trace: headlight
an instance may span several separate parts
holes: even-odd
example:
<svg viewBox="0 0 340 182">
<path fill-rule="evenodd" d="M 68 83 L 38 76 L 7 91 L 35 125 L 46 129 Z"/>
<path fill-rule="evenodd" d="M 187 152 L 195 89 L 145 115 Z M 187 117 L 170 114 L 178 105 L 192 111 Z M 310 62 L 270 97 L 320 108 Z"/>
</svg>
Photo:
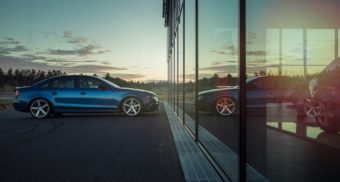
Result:
<svg viewBox="0 0 340 182">
<path fill-rule="evenodd" d="M 159 101 L 157 96 L 152 96 L 152 97 L 157 103 Z"/>
</svg>

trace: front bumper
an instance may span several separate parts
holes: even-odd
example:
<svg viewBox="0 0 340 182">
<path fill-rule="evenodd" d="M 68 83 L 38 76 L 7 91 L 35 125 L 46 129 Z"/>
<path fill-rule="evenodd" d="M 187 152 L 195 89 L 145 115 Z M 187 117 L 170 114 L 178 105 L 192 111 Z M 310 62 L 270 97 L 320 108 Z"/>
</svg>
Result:
<svg viewBox="0 0 340 182">
<path fill-rule="evenodd" d="M 159 101 L 157 97 L 156 96 L 152 96 L 154 97 L 149 98 L 147 102 L 144 105 L 144 111 L 147 112 L 155 111 L 159 110 Z"/>
</svg>

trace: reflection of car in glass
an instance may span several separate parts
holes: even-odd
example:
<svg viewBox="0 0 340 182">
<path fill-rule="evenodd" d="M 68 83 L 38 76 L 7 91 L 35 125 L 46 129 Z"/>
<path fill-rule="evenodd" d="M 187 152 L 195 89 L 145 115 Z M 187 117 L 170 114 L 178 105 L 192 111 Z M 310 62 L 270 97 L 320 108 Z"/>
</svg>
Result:
<svg viewBox="0 0 340 182">
<path fill-rule="evenodd" d="M 143 90 L 119 87 L 111 82 L 98 77 L 78 75 L 79 76 L 62 76 L 50 78 L 37 83 L 29 87 L 20 87 L 16 89 L 16 96 L 13 104 L 16 111 L 30 112 L 33 117 L 38 118 L 46 118 L 52 113 L 56 115 L 63 113 L 69 113 L 106 112 L 122 111 L 129 116 L 136 116 L 141 112 L 154 111 L 158 109 L 158 99 L 155 93 Z"/>
<path fill-rule="evenodd" d="M 317 112 L 314 116 L 321 129 L 327 132 L 340 132 L 340 94 L 339 96 L 340 90 L 340 58 L 337 58 L 330 63 L 316 78 L 311 81 L 309 86 L 311 98 L 310 97 L 310 102 L 314 103 L 313 109 Z"/>
<path fill-rule="evenodd" d="M 296 78 L 287 77 L 283 76 L 261 76 L 247 79 L 246 83 L 246 87 L 247 107 L 266 107 L 266 103 L 282 103 L 286 102 L 293 103 L 297 107 L 297 111 L 298 115 L 304 116 L 305 114 L 303 107 L 307 94 L 306 90 L 302 83 Z M 198 95 L 198 110 L 202 111 L 206 111 L 215 112 L 223 116 L 228 116 L 237 113 L 238 94 L 239 88 L 237 87 L 227 87 L 229 88 L 216 89 L 200 92 Z"/>
</svg>

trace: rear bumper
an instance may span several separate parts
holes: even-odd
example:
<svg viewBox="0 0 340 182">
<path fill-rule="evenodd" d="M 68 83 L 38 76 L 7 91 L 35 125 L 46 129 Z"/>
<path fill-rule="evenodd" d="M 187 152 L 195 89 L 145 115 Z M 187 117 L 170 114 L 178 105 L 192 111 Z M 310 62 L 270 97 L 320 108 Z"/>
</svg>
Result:
<svg viewBox="0 0 340 182">
<path fill-rule="evenodd" d="M 13 101 L 13 106 L 16 111 L 25 112 L 29 112 L 28 108 L 28 104 L 27 102 L 16 99 Z"/>
</svg>

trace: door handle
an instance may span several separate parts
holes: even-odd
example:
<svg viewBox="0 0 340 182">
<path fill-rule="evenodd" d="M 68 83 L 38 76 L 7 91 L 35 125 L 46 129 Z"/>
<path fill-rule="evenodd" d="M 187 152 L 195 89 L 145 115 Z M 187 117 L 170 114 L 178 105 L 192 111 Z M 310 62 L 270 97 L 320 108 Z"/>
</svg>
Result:
<svg viewBox="0 0 340 182">
<path fill-rule="evenodd" d="M 52 91 L 52 95 L 57 95 L 57 92 L 56 91 Z"/>
<path fill-rule="evenodd" d="M 87 93 L 83 91 L 79 93 L 82 95 L 85 95 Z"/>
</svg>

